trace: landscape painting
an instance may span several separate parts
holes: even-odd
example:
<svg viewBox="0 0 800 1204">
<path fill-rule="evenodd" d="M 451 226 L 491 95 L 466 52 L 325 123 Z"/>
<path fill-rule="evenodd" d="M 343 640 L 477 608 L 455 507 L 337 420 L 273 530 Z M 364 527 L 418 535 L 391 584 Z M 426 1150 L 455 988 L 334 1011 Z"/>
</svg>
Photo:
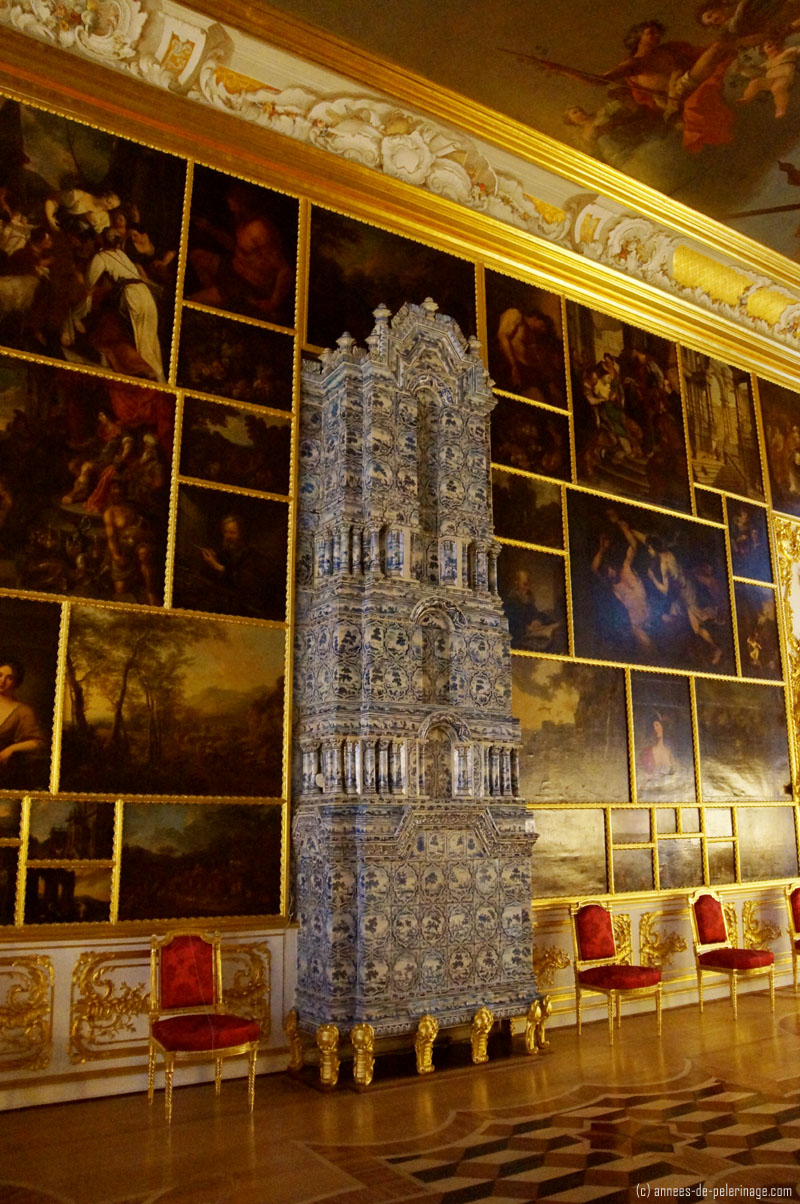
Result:
<svg viewBox="0 0 800 1204">
<path fill-rule="evenodd" d="M 800 394 L 775 383 L 760 379 L 758 383 L 764 429 L 767 460 L 774 508 L 794 516 L 800 516 Z"/>
<path fill-rule="evenodd" d="M 498 389 L 518 394 L 526 398 L 567 409 L 566 372 L 560 296 L 487 270 L 485 278 L 487 321 L 489 336 L 489 371 Z"/>
<path fill-rule="evenodd" d="M 57 604 L 0 596 L 0 790 L 45 790 L 49 788 L 53 718 L 61 611 Z"/>
<path fill-rule="evenodd" d="M 65 802 L 47 799 L 32 799 L 31 804 L 28 849 L 28 860 L 110 860 L 113 855 L 114 821 L 115 804 L 110 802 L 86 801 Z"/>
<path fill-rule="evenodd" d="M 521 723 L 520 796 L 539 802 L 628 802 L 630 798 L 624 673 L 620 669 L 515 655 L 512 659 L 512 712 Z"/>
<path fill-rule="evenodd" d="M 512 649 L 563 654 L 568 651 L 568 634 L 565 589 L 564 556 L 520 547 L 504 546 L 498 559 L 498 589 L 508 623 Z"/>
<path fill-rule="evenodd" d="M 510 398 L 499 397 L 490 418 L 492 462 L 515 469 L 567 481 L 571 480 L 569 425 L 566 417 L 535 405 L 517 401 Z"/>
<path fill-rule="evenodd" d="M 683 347 L 680 353 L 685 390 L 692 470 L 695 483 L 758 500 L 764 498 L 751 380 L 749 373 L 712 358 L 705 354 Z"/>
<path fill-rule="evenodd" d="M 162 390 L 0 356 L 0 584 L 5 587 L 155 606 L 162 605 L 175 408 L 174 396 Z"/>
<path fill-rule="evenodd" d="M 185 399 L 182 428 L 180 470 L 182 475 L 218 484 L 224 484 L 251 490 L 286 495 L 289 491 L 291 439 L 291 418 L 267 413 L 263 414 L 216 402 L 189 397 Z"/>
<path fill-rule="evenodd" d="M 797 844 L 794 807 L 741 807 L 737 809 L 737 830 L 741 877 L 742 881 L 769 880 L 797 877 L 798 869 Z"/>
<path fill-rule="evenodd" d="M 573 611 L 582 620 L 575 623 L 575 653 L 580 656 L 691 671 L 732 673 L 735 667 L 724 531 L 692 520 L 604 501 L 588 495 L 571 492 L 567 500 Z"/>
<path fill-rule="evenodd" d="M 690 889 L 703 883 L 703 864 L 701 840 L 698 838 L 688 839 L 662 840 L 658 841 L 659 889 Z"/>
<path fill-rule="evenodd" d="M 698 678 L 696 684 L 701 790 L 705 802 L 780 800 L 791 794 L 785 703 L 783 689 L 740 682 Z"/>
<path fill-rule="evenodd" d="M 125 804 L 120 881 L 119 920 L 170 919 L 215 916 L 278 914 L 280 908 L 282 808 L 278 806 L 223 804 Z"/>
<path fill-rule="evenodd" d="M 110 868 L 82 865 L 74 867 L 32 867 L 27 870 L 24 921 L 28 924 L 110 922 L 112 872 Z"/>
<path fill-rule="evenodd" d="M 288 335 L 240 321 L 185 307 L 182 311 L 181 334 L 178 362 L 178 383 L 190 390 L 226 399 L 289 411 L 292 406 L 293 342 Z"/>
<path fill-rule="evenodd" d="M 579 895 L 604 893 L 607 888 L 605 825 L 604 813 L 601 808 L 536 808 L 535 823 L 538 837 L 531 861 L 531 887 L 534 898 L 555 897 L 574 898 Z"/>
<path fill-rule="evenodd" d="M 124 375 L 162 383 L 168 376 L 186 166 L 180 159 L 6 98 L 0 101 L 0 218 L 0 340 L 4 345 L 70 362 L 97 365 Z"/>
<path fill-rule="evenodd" d="M 67 688 L 62 736 L 61 788 L 66 791 L 129 794 L 280 797 L 282 792 L 285 632 L 281 629 L 248 626 L 237 622 L 120 611 L 76 605 L 71 618 L 66 659 Z"/>
<path fill-rule="evenodd" d="M 520 474 L 495 467 L 492 471 L 492 505 L 495 536 L 502 538 L 554 548 L 563 548 L 562 490 L 556 483 L 537 480 Z"/>
<path fill-rule="evenodd" d="M 194 170 L 192 190 L 184 299 L 190 301 L 287 327 L 294 326 L 294 310 L 298 209 L 297 200 L 198 165 Z"/>
<path fill-rule="evenodd" d="M 466 339 L 476 333 L 474 268 L 472 264 L 411 240 L 315 206 L 312 210 L 307 341 L 315 346 L 335 348 L 337 339 L 346 332 L 362 344 L 375 325 L 374 310 L 383 304 L 394 314 L 407 302 L 421 304 L 428 296 L 438 304 L 439 312 L 454 319 Z"/>
<path fill-rule="evenodd" d="M 17 839 L 20 835 L 21 803 L 20 799 L 0 798 L 0 839 Z"/>
</svg>

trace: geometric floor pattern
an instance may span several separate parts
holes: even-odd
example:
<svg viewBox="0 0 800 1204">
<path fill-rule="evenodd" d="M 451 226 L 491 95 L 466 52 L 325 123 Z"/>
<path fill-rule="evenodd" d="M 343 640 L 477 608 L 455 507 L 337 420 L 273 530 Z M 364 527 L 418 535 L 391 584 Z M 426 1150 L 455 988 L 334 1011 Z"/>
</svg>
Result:
<svg viewBox="0 0 800 1204">
<path fill-rule="evenodd" d="M 615 1090 L 576 1100 L 571 1094 L 540 1112 L 535 1109 L 457 1114 L 444 1131 L 409 1141 L 370 1146 L 308 1147 L 363 1184 L 363 1189 L 325 1196 L 326 1204 L 375 1204 L 379 1201 L 423 1201 L 427 1204 L 465 1204 L 475 1201 L 509 1204 L 538 1200 L 539 1204 L 621 1204 L 630 1200 L 691 1200 L 800 1199 L 800 1089 L 775 1096 L 710 1079 L 690 1085 L 675 1084 L 656 1095 Z"/>
</svg>

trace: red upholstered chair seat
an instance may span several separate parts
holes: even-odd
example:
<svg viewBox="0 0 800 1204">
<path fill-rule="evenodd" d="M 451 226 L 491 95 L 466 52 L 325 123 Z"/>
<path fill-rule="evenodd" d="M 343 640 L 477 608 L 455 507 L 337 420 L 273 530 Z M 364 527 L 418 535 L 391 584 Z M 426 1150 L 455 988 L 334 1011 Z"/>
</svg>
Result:
<svg viewBox="0 0 800 1204">
<path fill-rule="evenodd" d="M 152 1027 L 152 1036 L 166 1049 L 177 1052 L 198 1052 L 230 1048 L 259 1040 L 259 1026 L 257 1022 L 236 1015 L 207 1013 L 171 1017 L 155 1021 Z"/>
<path fill-rule="evenodd" d="M 587 904 L 578 911 L 575 921 L 577 939 L 581 960 L 588 961 L 615 958 L 616 952 L 611 916 L 606 908 L 598 904 Z"/>
<path fill-rule="evenodd" d="M 701 944 L 713 944 L 725 942 L 728 938 L 726 928 L 723 909 L 719 901 L 713 895 L 705 894 L 694 903 L 694 912 L 699 940 Z"/>
<path fill-rule="evenodd" d="M 625 991 L 656 986 L 662 978 L 661 969 L 632 965 L 610 965 L 587 968 L 578 974 L 579 983 L 587 987 L 603 990 L 621 990 Z"/>
<path fill-rule="evenodd" d="M 800 888 L 793 890 L 789 896 L 789 901 L 795 930 L 800 932 Z"/>
<path fill-rule="evenodd" d="M 771 951 L 727 947 L 699 954 L 697 959 L 700 965 L 710 968 L 718 967 L 728 970 L 748 970 L 768 966 L 774 963 L 774 955 Z"/>
</svg>

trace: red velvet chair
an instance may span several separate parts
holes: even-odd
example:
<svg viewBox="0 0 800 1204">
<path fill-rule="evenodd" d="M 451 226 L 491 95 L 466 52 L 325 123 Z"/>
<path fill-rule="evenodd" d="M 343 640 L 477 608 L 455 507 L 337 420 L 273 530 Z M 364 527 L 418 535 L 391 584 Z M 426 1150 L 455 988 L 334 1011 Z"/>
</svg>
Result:
<svg viewBox="0 0 800 1204">
<path fill-rule="evenodd" d="M 785 892 L 789 924 L 789 931 L 792 959 L 794 991 L 797 992 L 798 978 L 798 956 L 800 956 L 800 882 L 795 881 L 786 885 Z"/>
<path fill-rule="evenodd" d="M 161 937 L 154 937 L 151 944 L 151 975 L 148 1092 L 149 1103 L 153 1103 L 156 1057 L 159 1052 L 164 1060 L 166 1118 L 171 1123 L 173 1075 L 176 1062 L 215 1061 L 215 1093 L 221 1090 L 222 1061 L 227 1057 L 247 1056 L 249 1060 L 248 1087 L 249 1108 L 253 1110 L 256 1063 L 260 1034 L 257 1021 L 225 1012 L 222 1005 L 222 980 L 220 934 L 172 931 Z"/>
<path fill-rule="evenodd" d="M 735 1021 L 738 1017 L 737 998 L 737 980 L 768 974 L 771 1006 L 774 1012 L 774 955 L 770 951 L 735 947 L 729 935 L 724 908 L 719 894 L 707 888 L 699 888 L 688 899 L 693 935 L 700 1008 L 703 1012 L 703 973 L 710 972 L 727 975 L 730 982 L 731 1002 Z"/>
<path fill-rule="evenodd" d="M 623 963 L 617 953 L 611 915 L 607 904 L 597 901 L 582 901 L 570 906 L 573 937 L 577 1024 L 579 1035 L 582 1028 L 582 994 L 590 992 L 605 994 L 608 1000 L 609 1041 L 614 1044 L 614 1006 L 616 1001 L 617 1027 L 621 1022 L 621 999 L 655 995 L 658 1036 L 662 1030 L 661 1007 L 661 970 L 656 967 L 648 967 Z"/>
</svg>

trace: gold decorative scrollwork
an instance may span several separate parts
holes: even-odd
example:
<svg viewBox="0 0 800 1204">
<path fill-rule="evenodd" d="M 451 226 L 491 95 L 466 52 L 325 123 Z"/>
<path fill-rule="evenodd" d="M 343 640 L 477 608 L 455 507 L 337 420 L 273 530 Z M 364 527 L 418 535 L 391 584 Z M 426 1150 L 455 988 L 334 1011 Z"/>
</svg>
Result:
<svg viewBox="0 0 800 1204">
<path fill-rule="evenodd" d="M 534 947 L 532 962 L 536 982 L 538 987 L 552 987 L 557 970 L 566 969 L 571 965 L 571 959 L 559 946 L 553 945 L 540 950 Z"/>
<path fill-rule="evenodd" d="M 145 973 L 150 951 L 126 950 L 115 952 L 99 951 L 85 952 L 80 955 L 73 969 L 71 994 L 70 1029 L 68 1046 L 70 1058 L 75 1063 L 140 1054 L 145 1046 L 146 1033 L 135 1021 L 149 1014 L 149 983 L 133 986 L 115 980 L 112 974 L 115 963 L 126 963 L 127 968 L 135 968 L 139 962 Z M 134 1045 L 124 1045 L 117 1040 L 124 1033 L 135 1034 L 137 1039 Z"/>
<path fill-rule="evenodd" d="M 630 915 L 625 912 L 612 916 L 613 933 L 619 962 L 630 964 L 632 960 L 632 928 Z"/>
<path fill-rule="evenodd" d="M 727 902 L 723 906 L 729 938 L 734 945 L 738 942 L 738 920 L 735 903 Z"/>
<path fill-rule="evenodd" d="M 223 981 L 223 1000 L 231 1010 L 255 1020 L 260 1024 L 262 1043 L 268 1039 L 271 1022 L 270 991 L 271 953 L 265 941 L 238 945 L 224 945 L 222 949 Z"/>
<path fill-rule="evenodd" d="M 54 970 L 51 959 L 44 954 L 0 958 L 0 985 L 4 979 L 10 980 L 4 999 L 0 995 L 0 1068 L 7 1070 L 23 1069 L 38 1070 L 46 1068 L 50 1063 L 52 1052 Z"/>
<path fill-rule="evenodd" d="M 794 731 L 797 732 L 800 724 L 800 567 L 800 524 L 773 515 L 772 521 L 777 545 L 776 567 L 782 604 L 787 654 L 787 668 Z"/>
<path fill-rule="evenodd" d="M 642 965 L 650 967 L 657 966 L 667 966 L 671 964 L 675 953 L 687 950 L 687 941 L 675 931 L 661 933 L 656 924 L 663 914 L 659 912 L 647 912 L 640 917 L 639 932 L 639 960 Z"/>
<path fill-rule="evenodd" d="M 746 949 L 764 949 L 781 937 L 781 929 L 779 925 L 760 920 L 757 915 L 757 905 L 755 901 L 749 900 L 744 902 L 742 915 L 743 935 L 743 944 Z"/>
</svg>

